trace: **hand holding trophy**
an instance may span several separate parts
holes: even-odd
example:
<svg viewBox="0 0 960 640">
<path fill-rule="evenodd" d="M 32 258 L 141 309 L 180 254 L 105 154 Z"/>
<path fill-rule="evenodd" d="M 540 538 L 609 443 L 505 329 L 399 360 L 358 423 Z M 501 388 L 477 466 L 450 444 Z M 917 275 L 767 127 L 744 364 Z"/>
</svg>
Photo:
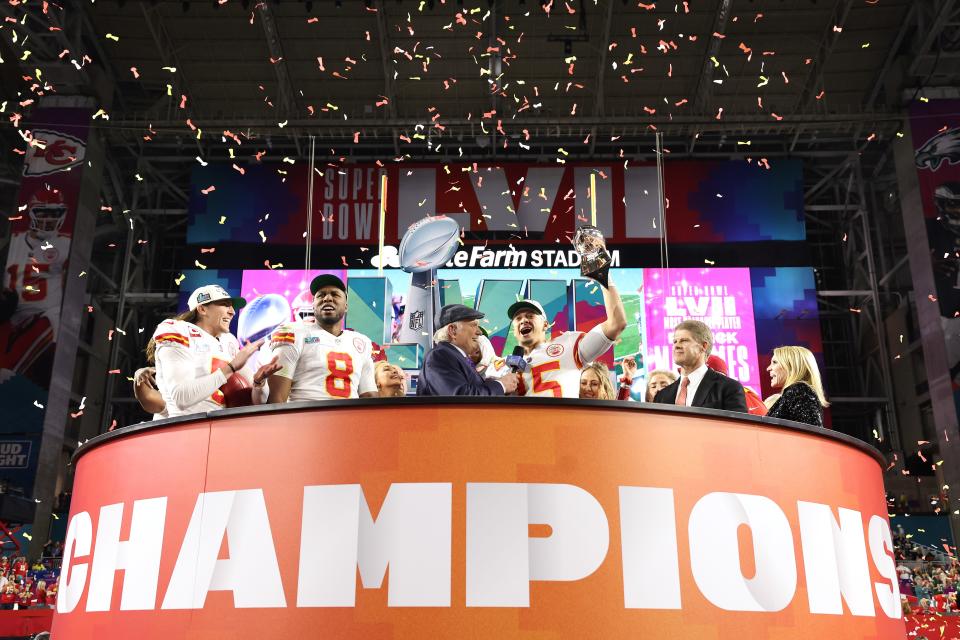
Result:
<svg viewBox="0 0 960 640">
<path fill-rule="evenodd" d="M 608 288 L 608 276 L 612 260 L 610 254 L 605 245 L 605 240 L 599 228 L 592 225 L 585 225 L 577 229 L 573 239 L 573 244 L 581 259 L 581 272 L 582 276 L 595 280 L 605 288 Z"/>
</svg>

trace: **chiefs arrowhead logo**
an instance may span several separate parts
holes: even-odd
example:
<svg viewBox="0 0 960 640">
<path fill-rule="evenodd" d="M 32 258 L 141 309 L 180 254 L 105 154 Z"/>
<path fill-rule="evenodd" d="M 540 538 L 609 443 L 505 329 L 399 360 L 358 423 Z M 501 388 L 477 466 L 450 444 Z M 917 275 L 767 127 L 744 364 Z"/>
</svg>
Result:
<svg viewBox="0 0 960 640">
<path fill-rule="evenodd" d="M 42 142 L 44 147 L 38 146 L 33 147 L 25 158 L 23 176 L 36 176 L 47 175 L 65 170 L 81 163 L 85 156 L 85 143 L 74 136 L 51 130 L 37 129 L 32 131 L 34 139 Z"/>
</svg>

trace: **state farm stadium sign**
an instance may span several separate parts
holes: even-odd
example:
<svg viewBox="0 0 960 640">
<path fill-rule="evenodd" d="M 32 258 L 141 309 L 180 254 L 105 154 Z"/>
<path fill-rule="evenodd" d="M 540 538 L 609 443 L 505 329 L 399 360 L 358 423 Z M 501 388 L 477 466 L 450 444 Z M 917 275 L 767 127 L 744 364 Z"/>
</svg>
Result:
<svg viewBox="0 0 960 640">
<path fill-rule="evenodd" d="M 385 409 L 354 405 L 348 407 L 253 413 L 188 422 L 114 438 L 84 453 L 78 462 L 53 634 L 65 638 L 279 637 L 281 633 L 360 637 L 521 637 L 533 631 L 558 637 L 618 637 L 659 632 L 670 638 L 788 638 L 903 638 L 900 602 L 879 461 L 862 448 L 832 438 L 728 418 L 571 405 L 398 405 Z"/>
</svg>

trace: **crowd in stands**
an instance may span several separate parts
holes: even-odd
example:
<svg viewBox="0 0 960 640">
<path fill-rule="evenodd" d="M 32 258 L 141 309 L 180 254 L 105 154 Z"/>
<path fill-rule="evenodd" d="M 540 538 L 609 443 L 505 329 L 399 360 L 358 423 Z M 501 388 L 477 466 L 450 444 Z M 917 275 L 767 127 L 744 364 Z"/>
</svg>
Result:
<svg viewBox="0 0 960 640">
<path fill-rule="evenodd" d="M 0 610 L 7 610 L 37 608 L 54 608 L 56 604 L 60 560 L 63 550 L 63 542 L 50 542 L 45 548 L 45 557 L 31 566 L 23 555 L 0 555 Z"/>
<path fill-rule="evenodd" d="M 948 553 L 946 549 L 940 549 L 913 542 L 910 535 L 905 533 L 902 528 L 897 527 L 892 531 L 896 558 L 896 569 L 898 577 L 904 614 L 929 613 L 959 615 L 960 611 L 957 598 L 957 594 L 960 589 L 960 564 L 953 553 Z"/>
</svg>

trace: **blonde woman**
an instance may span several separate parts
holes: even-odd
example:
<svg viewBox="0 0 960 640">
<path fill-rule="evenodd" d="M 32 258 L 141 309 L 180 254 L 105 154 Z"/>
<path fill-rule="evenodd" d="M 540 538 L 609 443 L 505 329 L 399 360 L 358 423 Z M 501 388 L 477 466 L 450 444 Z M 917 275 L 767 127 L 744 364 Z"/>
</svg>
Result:
<svg viewBox="0 0 960 640">
<path fill-rule="evenodd" d="M 657 393 L 671 384 L 676 381 L 678 377 L 676 373 L 668 370 L 652 370 L 647 377 L 646 402 L 652 403 Z"/>
<path fill-rule="evenodd" d="M 402 369 L 398 366 L 385 361 L 378 361 L 375 366 L 374 375 L 379 397 L 401 397 L 405 396 L 406 390 L 406 380 Z"/>
<path fill-rule="evenodd" d="M 615 400 L 616 396 L 611 380 L 609 369 L 602 362 L 590 362 L 581 371 L 579 398 L 586 399 Z"/>
<path fill-rule="evenodd" d="M 784 346 L 775 349 L 767 371 L 770 375 L 772 388 L 781 390 L 780 395 L 769 398 L 768 402 L 772 401 L 767 416 L 801 422 L 819 427 L 823 426 L 823 407 L 829 406 L 824 394 L 816 361 L 813 354 L 807 348 L 796 346 Z"/>
</svg>

